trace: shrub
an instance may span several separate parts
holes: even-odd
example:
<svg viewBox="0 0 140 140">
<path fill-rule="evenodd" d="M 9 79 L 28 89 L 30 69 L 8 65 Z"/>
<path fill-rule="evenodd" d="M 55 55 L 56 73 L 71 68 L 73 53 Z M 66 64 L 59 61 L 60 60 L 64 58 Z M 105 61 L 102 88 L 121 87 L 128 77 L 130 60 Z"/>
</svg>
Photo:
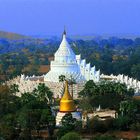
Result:
<svg viewBox="0 0 140 140">
<path fill-rule="evenodd" d="M 112 119 L 104 120 L 105 121 L 101 120 L 100 121 L 97 117 L 93 117 L 95 118 L 90 119 L 88 125 L 89 130 L 92 132 L 92 131 L 95 132 L 102 132 L 100 133 L 105 132 L 112 128 L 112 122 L 113 120 Z"/>
<path fill-rule="evenodd" d="M 63 136 L 62 136 L 60 140 L 81 140 L 80 136 L 78 136 L 80 135 L 74 132 L 70 132 L 68 133 Z"/>
<path fill-rule="evenodd" d="M 131 130 L 136 131 L 140 131 L 140 123 L 136 122 L 138 123 L 133 123 L 130 127 Z"/>
<path fill-rule="evenodd" d="M 140 136 L 138 136 L 133 140 L 140 140 Z"/>
<path fill-rule="evenodd" d="M 130 122 L 130 118 L 126 116 L 121 117 L 123 116 L 119 116 L 118 118 L 114 119 L 113 125 L 115 129 L 124 130 L 128 130 L 129 128 Z"/>
</svg>

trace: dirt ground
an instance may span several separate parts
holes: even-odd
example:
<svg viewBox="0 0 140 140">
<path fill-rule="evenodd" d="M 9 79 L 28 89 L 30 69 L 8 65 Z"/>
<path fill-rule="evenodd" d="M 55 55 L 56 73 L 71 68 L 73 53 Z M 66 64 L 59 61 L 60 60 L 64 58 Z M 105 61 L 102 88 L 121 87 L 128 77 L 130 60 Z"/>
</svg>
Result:
<svg viewBox="0 0 140 140">
<path fill-rule="evenodd" d="M 101 133 L 84 134 L 82 134 L 82 136 L 83 140 L 89 140 L 91 137 L 99 135 L 109 135 L 114 136 L 118 138 L 122 138 L 126 140 L 131 140 L 137 137 L 138 136 L 140 136 L 140 132 L 136 131 L 110 131 L 103 134 Z"/>
</svg>

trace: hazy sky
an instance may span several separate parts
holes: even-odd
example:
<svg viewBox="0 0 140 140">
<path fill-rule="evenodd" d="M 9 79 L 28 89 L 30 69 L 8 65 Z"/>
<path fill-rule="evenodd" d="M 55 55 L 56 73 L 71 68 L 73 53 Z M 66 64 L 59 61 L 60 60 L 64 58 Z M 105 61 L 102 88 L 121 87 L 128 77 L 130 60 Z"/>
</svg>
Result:
<svg viewBox="0 0 140 140">
<path fill-rule="evenodd" d="M 28 35 L 58 35 L 62 32 L 65 24 L 67 30 L 69 34 L 82 34 L 80 35 L 89 34 L 101 34 L 99 35 L 106 34 L 140 34 L 140 0 L 0 0 L 0 30 L 14 32 L 23 34 Z"/>
</svg>

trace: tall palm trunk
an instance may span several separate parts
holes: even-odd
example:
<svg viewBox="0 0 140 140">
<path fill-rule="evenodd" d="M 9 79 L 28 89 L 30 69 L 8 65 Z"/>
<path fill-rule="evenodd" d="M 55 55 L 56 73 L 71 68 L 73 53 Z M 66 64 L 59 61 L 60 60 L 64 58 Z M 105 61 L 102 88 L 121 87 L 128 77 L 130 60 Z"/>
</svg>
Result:
<svg viewBox="0 0 140 140">
<path fill-rule="evenodd" d="M 73 82 L 71 85 L 71 95 L 73 99 Z"/>
</svg>

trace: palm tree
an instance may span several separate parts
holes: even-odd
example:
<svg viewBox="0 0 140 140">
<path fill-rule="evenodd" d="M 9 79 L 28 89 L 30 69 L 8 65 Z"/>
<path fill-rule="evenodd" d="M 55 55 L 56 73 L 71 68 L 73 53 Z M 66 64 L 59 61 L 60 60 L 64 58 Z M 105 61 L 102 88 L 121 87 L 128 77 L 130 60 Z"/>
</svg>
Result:
<svg viewBox="0 0 140 140">
<path fill-rule="evenodd" d="M 18 88 L 20 87 L 16 84 L 14 84 L 10 86 L 10 90 L 12 94 L 17 95 L 15 94 L 20 91 L 19 90 Z"/>
<path fill-rule="evenodd" d="M 59 82 L 64 82 L 65 80 L 65 75 L 60 75 L 59 78 Z"/>
<path fill-rule="evenodd" d="M 60 75 L 59 78 L 59 82 L 62 82 L 63 86 L 63 90 L 62 94 L 64 93 L 64 82 L 66 79 L 65 75 Z M 62 96 L 62 95 L 61 95 L 61 96 Z"/>
<path fill-rule="evenodd" d="M 119 109 L 121 113 L 122 116 L 126 116 L 133 117 L 135 116 L 135 112 L 137 108 L 136 107 L 136 106 L 133 101 L 129 100 L 131 101 L 127 100 L 126 101 L 122 101 L 120 104 L 120 109 Z"/>
<path fill-rule="evenodd" d="M 71 87 L 71 95 L 73 99 L 73 84 L 76 84 L 76 80 L 72 77 L 72 74 L 69 80 L 68 78 L 68 82 Z"/>
<path fill-rule="evenodd" d="M 127 93 L 127 88 L 125 84 L 117 83 L 115 83 L 114 86 L 114 91 L 123 98 Z"/>
<path fill-rule="evenodd" d="M 21 102 L 24 104 L 26 104 L 30 102 L 31 101 L 35 100 L 36 99 L 34 95 L 35 94 L 28 93 L 30 92 L 26 92 L 22 94 L 21 97 Z"/>
<path fill-rule="evenodd" d="M 83 97 L 86 98 L 84 97 L 91 98 L 91 96 L 94 96 L 95 94 L 95 96 L 99 94 L 99 89 L 98 85 L 95 84 L 93 80 L 90 80 L 88 81 L 87 82 L 85 85 L 85 86 L 83 90 L 79 92 L 79 96 Z"/>
<path fill-rule="evenodd" d="M 39 83 L 38 87 L 33 91 L 33 92 L 40 102 L 41 101 L 47 101 L 50 105 L 52 102 L 52 98 L 53 94 L 47 86 L 46 87 L 44 83 Z"/>
<path fill-rule="evenodd" d="M 124 101 L 120 103 L 120 109 L 119 109 L 121 113 L 121 116 L 124 116 L 124 113 L 126 109 L 127 103 L 128 102 Z"/>
</svg>

